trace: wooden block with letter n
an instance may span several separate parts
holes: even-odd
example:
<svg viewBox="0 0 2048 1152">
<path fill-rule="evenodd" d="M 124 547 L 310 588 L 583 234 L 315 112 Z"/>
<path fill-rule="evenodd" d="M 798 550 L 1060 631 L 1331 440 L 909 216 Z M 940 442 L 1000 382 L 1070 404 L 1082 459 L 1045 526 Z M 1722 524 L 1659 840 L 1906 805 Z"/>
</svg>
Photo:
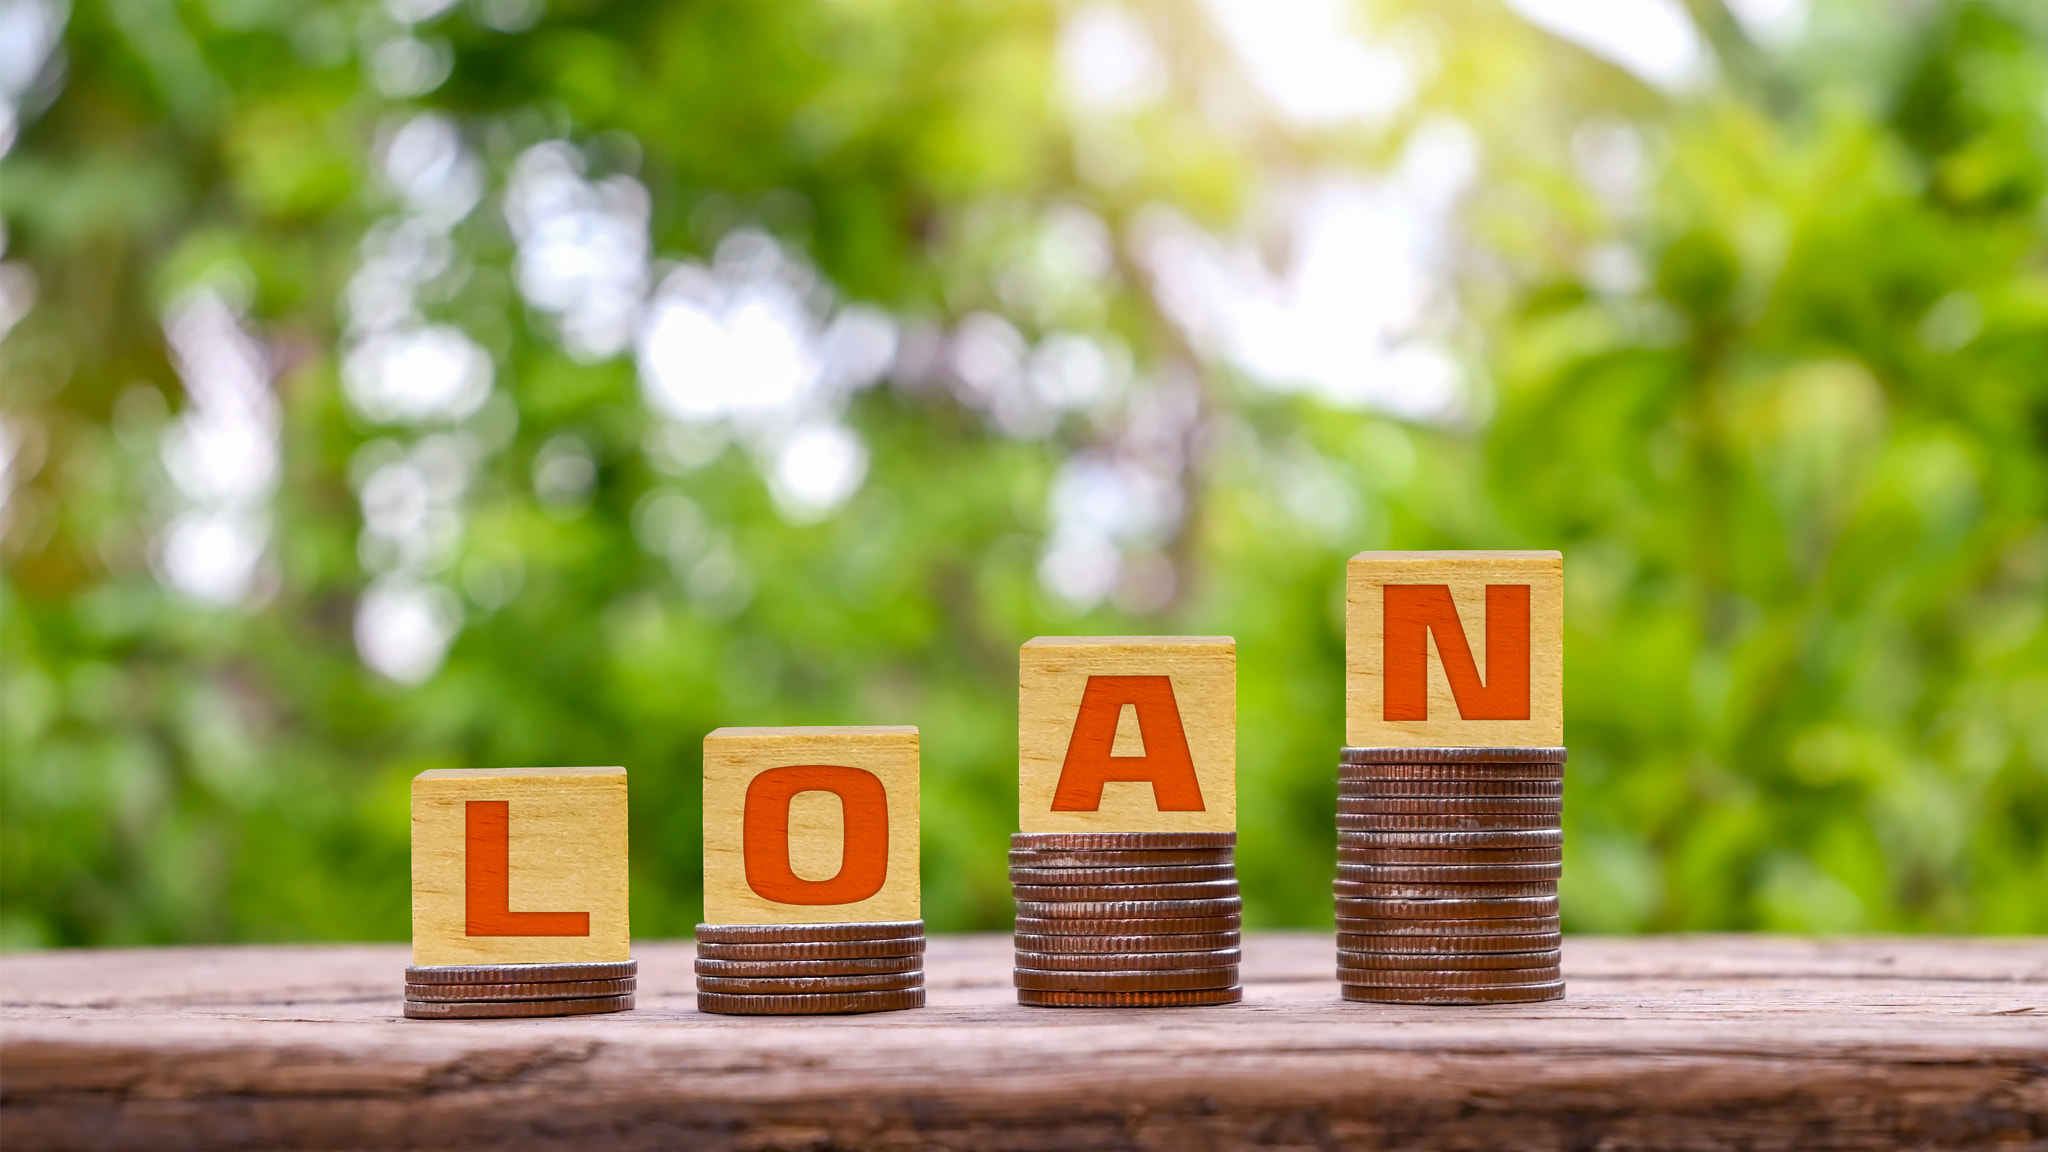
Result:
<svg viewBox="0 0 2048 1152">
<path fill-rule="evenodd" d="M 1020 651 L 1019 742 L 1020 828 L 1025 832 L 1229 832 L 1235 830 L 1235 643 L 1230 637 L 1041 637 L 1028 641 Z"/>
<path fill-rule="evenodd" d="M 909 726 L 719 728 L 704 743 L 705 920 L 698 928 L 698 1006 L 701 1011 L 740 1015 L 803 1015 L 895 1010 L 923 1006 L 918 731 Z"/>
<path fill-rule="evenodd" d="M 1347 598 L 1347 745 L 1354 747 L 1556 747 L 1562 745 L 1562 556 L 1556 551 L 1439 551 L 1431 552 L 1362 552 L 1349 560 Z"/>
<path fill-rule="evenodd" d="M 523 1017 L 617 1011 L 632 1007 L 636 966 L 631 957 L 628 906 L 627 778 L 623 767 L 432 770 L 414 777 L 412 795 L 413 966 L 407 970 L 406 1016 L 425 1018 Z"/>
</svg>

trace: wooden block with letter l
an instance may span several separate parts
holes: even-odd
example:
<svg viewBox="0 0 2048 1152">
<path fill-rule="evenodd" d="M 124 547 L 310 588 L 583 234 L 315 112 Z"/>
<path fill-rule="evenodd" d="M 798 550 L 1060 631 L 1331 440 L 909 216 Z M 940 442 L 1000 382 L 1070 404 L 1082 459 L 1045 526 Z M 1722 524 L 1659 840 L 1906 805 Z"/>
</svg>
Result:
<svg viewBox="0 0 2048 1152">
<path fill-rule="evenodd" d="M 419 774 L 412 784 L 413 962 L 421 966 L 623 961 L 629 958 L 627 784 L 623 767 L 435 770 Z"/>
<path fill-rule="evenodd" d="M 1235 830 L 1235 643 L 1231 637 L 1040 637 L 1023 644 L 1020 656 L 1019 731 L 1020 828 L 1025 832 L 1229 832 Z"/>
<path fill-rule="evenodd" d="M 432 770 L 414 777 L 412 794 L 413 966 L 407 971 L 406 1016 L 429 1018 L 522 1017 L 616 1011 L 632 1007 L 636 964 L 631 958 L 628 900 L 627 779 L 623 767 Z"/>
<path fill-rule="evenodd" d="M 1347 587 L 1347 746 L 1363 748 L 1416 747 L 1557 747 L 1563 745 L 1562 556 L 1556 551 L 1362 552 L 1349 560 Z"/>
</svg>

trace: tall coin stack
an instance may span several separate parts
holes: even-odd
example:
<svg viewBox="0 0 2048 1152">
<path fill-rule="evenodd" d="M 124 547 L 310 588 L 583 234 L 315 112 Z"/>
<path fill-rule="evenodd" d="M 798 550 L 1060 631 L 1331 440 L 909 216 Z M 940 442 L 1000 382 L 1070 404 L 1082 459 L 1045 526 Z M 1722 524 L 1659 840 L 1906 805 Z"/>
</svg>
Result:
<svg viewBox="0 0 2048 1152">
<path fill-rule="evenodd" d="M 1557 882 L 1561 872 L 1563 748 L 1346 748 L 1339 765 L 1337 879 L 1338 976 L 1345 1000 L 1387 1003 L 1474 1004 L 1541 1001 L 1562 998 Z"/>
<path fill-rule="evenodd" d="M 1194 833 L 1013 833 L 1009 862 L 1016 905 L 1014 978 L 1020 1004 L 1053 1007 L 1165 1007 L 1227 1004 L 1243 999 L 1239 980 L 1241 905 L 1234 863 L 1235 832 Z"/>
<path fill-rule="evenodd" d="M 530 1018 L 615 1012 L 634 1009 L 637 978 L 637 960 L 610 962 L 409 966 L 406 971 L 404 1016 L 416 1019 Z"/>
<path fill-rule="evenodd" d="M 698 925 L 696 950 L 697 1006 L 701 1012 L 738 1015 L 816 1015 L 860 1013 L 919 1008 L 925 1004 L 922 961 L 925 948 L 924 922 L 914 921 L 795 925 Z"/>
</svg>

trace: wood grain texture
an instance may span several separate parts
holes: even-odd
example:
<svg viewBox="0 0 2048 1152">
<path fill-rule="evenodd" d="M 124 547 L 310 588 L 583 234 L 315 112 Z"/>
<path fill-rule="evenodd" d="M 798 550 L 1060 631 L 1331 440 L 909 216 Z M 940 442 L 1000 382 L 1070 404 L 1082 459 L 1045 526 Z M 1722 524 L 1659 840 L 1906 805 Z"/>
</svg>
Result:
<svg viewBox="0 0 2048 1152">
<path fill-rule="evenodd" d="M 1755 1149 L 2036 1149 L 2048 1147 L 2048 941 L 1891 939 L 1825 941 L 1743 936 L 1567 940 L 1565 1001 L 1494 1009 L 1339 1004 L 1328 934 L 1249 934 L 1244 943 L 1245 1004 L 1226 1008 L 1081 1012 L 1023 1008 L 1013 1003 L 1009 936 L 933 938 L 926 958 L 930 1008 L 881 1016 L 759 1021 L 697 1014 L 688 943 L 641 943 L 639 1009 L 607 1018 L 458 1023 L 408 1022 L 398 1017 L 404 946 L 208 948 L 24 954 L 0 957 L 0 1131 L 10 1152 L 44 1149 L 880 1149 Z"/>
<path fill-rule="evenodd" d="M 423 965 L 586 962 L 626 960 L 631 956 L 628 894 L 627 776 L 623 767 L 429 770 L 412 782 L 413 964 Z M 534 936 L 470 935 L 466 907 L 466 805 L 473 800 L 508 804 L 509 907 L 512 911 L 587 913 L 589 934 Z"/>
<path fill-rule="evenodd" d="M 705 922 L 715 924 L 794 924 L 915 920 L 921 918 L 919 738 L 913 726 L 730 727 L 717 729 L 705 738 L 703 803 Z M 779 902 L 750 883 L 745 846 L 746 811 L 750 786 L 765 772 L 798 766 L 833 766 L 870 772 L 882 787 L 887 811 L 886 870 L 873 896 L 847 903 L 807 904 Z M 845 802 L 833 792 L 810 790 L 788 799 L 788 866 L 798 881 L 827 881 L 849 863 Z"/>
<path fill-rule="evenodd" d="M 1041 637 L 1028 641 L 1020 650 L 1019 723 L 1019 829 L 1030 832 L 1235 831 L 1236 669 L 1234 639 L 1220 636 L 1179 637 Z M 1109 754 L 1118 759 L 1178 754 L 1164 743 L 1182 736 L 1199 790 L 1200 810 L 1162 810 L 1159 787 L 1139 780 L 1114 780 L 1100 785 L 1099 802 L 1090 789 L 1084 802 L 1099 803 L 1095 810 L 1054 810 L 1063 772 L 1075 747 L 1091 677 L 1162 677 L 1168 678 L 1180 730 L 1154 733 L 1161 748 L 1148 748 L 1138 705 L 1121 705 Z"/>
<path fill-rule="evenodd" d="M 1556 551 L 1368 551 L 1352 556 L 1347 567 L 1346 654 L 1346 744 L 1357 747 L 1563 746 L 1563 557 Z M 1448 585 L 1471 657 L 1480 675 L 1490 681 L 1494 673 L 1487 660 L 1488 585 L 1529 586 L 1529 707 L 1526 719 L 1466 719 L 1461 714 L 1435 633 L 1431 632 L 1425 662 L 1427 719 L 1388 719 L 1386 702 L 1385 587 L 1389 585 Z"/>
</svg>

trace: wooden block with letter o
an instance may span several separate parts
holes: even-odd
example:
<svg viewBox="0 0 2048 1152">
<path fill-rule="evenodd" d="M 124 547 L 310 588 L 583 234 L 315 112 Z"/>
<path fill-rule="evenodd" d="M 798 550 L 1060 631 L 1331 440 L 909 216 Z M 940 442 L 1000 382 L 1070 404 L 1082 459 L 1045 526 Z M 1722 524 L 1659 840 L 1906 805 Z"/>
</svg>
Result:
<svg viewBox="0 0 2048 1152">
<path fill-rule="evenodd" d="M 910 726 L 845 726 L 841 727 L 728 727 L 710 732 L 704 743 L 705 920 L 714 925 L 811 924 L 918 920 L 921 914 L 918 730 Z"/>
<path fill-rule="evenodd" d="M 627 782 L 623 767 L 431 770 L 414 777 L 412 788 L 413 964 L 417 966 L 581 963 L 629 960 Z"/>
<path fill-rule="evenodd" d="M 1347 745 L 1354 747 L 1551 747 L 1562 746 L 1562 556 L 1557 551 L 1438 551 L 1430 552 L 1362 552 L 1349 560 L 1347 588 Z"/>
<path fill-rule="evenodd" d="M 1020 654 L 1019 738 L 1020 829 L 1025 832 L 1224 832 L 1235 831 L 1235 643 L 1230 637 L 1040 637 L 1023 644 Z"/>
</svg>

